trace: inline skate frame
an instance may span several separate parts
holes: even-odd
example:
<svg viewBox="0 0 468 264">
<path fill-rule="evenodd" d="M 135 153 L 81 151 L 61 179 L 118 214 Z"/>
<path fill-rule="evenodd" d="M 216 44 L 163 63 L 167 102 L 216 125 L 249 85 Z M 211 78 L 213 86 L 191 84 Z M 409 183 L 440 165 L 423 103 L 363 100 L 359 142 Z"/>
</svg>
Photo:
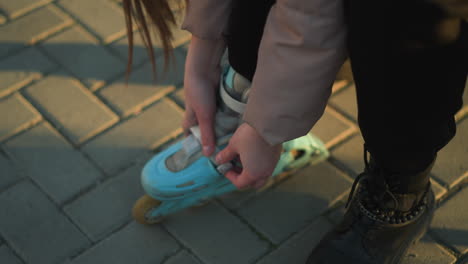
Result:
<svg viewBox="0 0 468 264">
<path fill-rule="evenodd" d="M 234 166 L 242 166 L 233 162 L 222 164 L 216 164 L 214 158 L 228 143 L 233 134 L 242 121 L 241 117 L 248 99 L 250 82 L 227 65 L 221 77 L 215 120 L 215 132 L 217 141 L 215 153 L 210 157 L 202 156 L 200 131 L 197 126 L 190 128 L 191 134 L 187 137 L 154 156 L 144 167 L 141 176 L 141 182 L 146 194 L 135 203 L 132 212 L 134 219 L 143 224 L 153 224 L 162 221 L 164 217 L 184 209 L 201 204 L 211 199 L 236 190 L 236 188 L 223 174 Z M 315 164 L 326 159 L 329 154 L 321 140 L 309 133 L 305 136 L 283 143 L 283 151 L 272 175 L 271 179 L 282 178 L 309 164 Z"/>
</svg>

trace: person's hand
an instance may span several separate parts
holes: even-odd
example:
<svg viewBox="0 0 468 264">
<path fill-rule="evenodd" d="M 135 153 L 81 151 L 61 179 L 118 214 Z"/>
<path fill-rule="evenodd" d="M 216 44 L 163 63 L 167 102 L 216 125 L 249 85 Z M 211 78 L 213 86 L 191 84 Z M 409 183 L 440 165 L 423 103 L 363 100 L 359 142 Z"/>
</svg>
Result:
<svg viewBox="0 0 468 264">
<path fill-rule="evenodd" d="M 272 146 L 268 144 L 258 132 L 252 127 L 246 123 L 244 123 L 236 130 L 227 147 L 217 154 L 216 158 L 216 162 L 220 164 L 228 162 L 236 158 L 239 158 L 242 165 L 242 170 L 233 169 L 227 172 L 225 175 L 238 189 L 241 189 L 249 187 L 260 188 L 266 183 L 273 172 L 279 159 L 282 149 L 282 145 L 280 144 Z"/>
<path fill-rule="evenodd" d="M 189 135 L 189 128 L 198 124 L 200 128 L 203 151 L 204 155 L 209 156 L 214 152 L 216 140 L 214 130 L 214 124 L 216 109 L 216 93 L 219 86 L 220 74 L 221 69 L 219 64 L 222 53 L 224 50 L 225 44 L 221 41 L 201 40 L 193 36 L 188 52 L 185 67 L 184 87 L 185 101 L 185 113 L 182 126 L 186 135 Z"/>
</svg>

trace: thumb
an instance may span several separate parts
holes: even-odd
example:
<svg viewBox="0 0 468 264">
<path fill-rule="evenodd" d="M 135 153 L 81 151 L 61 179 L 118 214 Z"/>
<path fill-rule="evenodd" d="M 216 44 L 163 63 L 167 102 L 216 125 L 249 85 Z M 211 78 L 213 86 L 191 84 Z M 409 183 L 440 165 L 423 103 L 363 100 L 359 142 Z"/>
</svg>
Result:
<svg viewBox="0 0 468 264">
<path fill-rule="evenodd" d="M 234 159 L 238 154 L 236 150 L 232 147 L 231 148 L 231 144 L 228 145 L 228 146 L 217 154 L 215 159 L 216 159 L 217 164 L 221 164 L 226 163 Z"/>
</svg>

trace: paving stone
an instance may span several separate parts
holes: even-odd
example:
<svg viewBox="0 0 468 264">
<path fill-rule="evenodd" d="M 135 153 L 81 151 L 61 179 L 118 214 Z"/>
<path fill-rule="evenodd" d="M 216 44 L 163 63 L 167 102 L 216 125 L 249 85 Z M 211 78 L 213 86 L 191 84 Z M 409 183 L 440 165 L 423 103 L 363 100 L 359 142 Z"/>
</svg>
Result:
<svg viewBox="0 0 468 264">
<path fill-rule="evenodd" d="M 94 38 L 78 27 L 73 27 L 49 39 L 40 45 L 47 51 L 47 53 L 69 70 L 89 87 L 94 90 L 100 87 L 108 80 L 121 74 L 125 71 L 125 64 L 115 57 L 106 49 L 98 44 Z"/>
<path fill-rule="evenodd" d="M 349 140 L 332 150 L 331 155 L 334 158 L 352 172 L 353 176 L 355 176 L 362 172 L 364 168 L 363 151 L 363 147 L 364 141 L 360 133 L 353 137 Z"/>
<path fill-rule="evenodd" d="M 59 204 L 69 199 L 94 182 L 101 176 L 98 170 L 90 164 L 87 160 L 53 129 L 50 125 L 43 123 L 5 143 L 6 150 L 12 154 L 14 158 L 18 161 L 18 165 L 25 169 L 28 175 L 36 182 Z"/>
<path fill-rule="evenodd" d="M 347 80 L 335 80 L 332 87 L 332 94 L 334 94 L 349 86 L 351 83 Z"/>
<path fill-rule="evenodd" d="M 97 0 L 62 0 L 57 3 L 62 6 L 82 23 L 92 30 L 96 34 L 105 42 L 109 42 L 118 38 L 126 33 L 125 20 L 122 10 L 110 1 Z"/>
<path fill-rule="evenodd" d="M 130 214 L 130 210 L 138 198 L 144 193 L 139 180 L 140 178 L 141 166 L 133 166 L 109 181 L 86 194 L 65 207 L 65 211 L 84 232 L 95 241 L 99 240 L 117 228 L 121 226 L 131 218 Z"/>
<path fill-rule="evenodd" d="M 459 183 L 468 179 L 468 164 L 467 160 L 468 154 L 468 119 L 466 119 L 457 125 L 457 133 L 450 143 L 438 153 L 438 157 L 433 169 L 432 172 L 435 176 L 451 188 Z"/>
<path fill-rule="evenodd" d="M 185 250 L 183 250 L 183 251 L 170 258 L 165 264 L 202 264 L 196 258 Z"/>
<path fill-rule="evenodd" d="M 318 136 L 326 145 L 329 148 L 342 140 L 358 129 L 350 122 L 341 117 L 337 112 L 330 108 L 327 108 L 320 120 L 316 124 L 311 131 L 313 134 Z"/>
<path fill-rule="evenodd" d="M 305 263 L 308 256 L 316 245 L 320 242 L 320 240 L 332 227 L 330 223 L 323 217 L 320 217 L 306 228 L 286 241 L 278 248 L 260 260 L 257 264 L 276 264 Z"/>
<path fill-rule="evenodd" d="M 252 200 L 239 210 L 239 214 L 243 217 L 257 229 L 275 243 L 279 243 L 292 234 L 303 228 L 315 218 L 322 213 L 341 196 L 343 196 L 351 184 L 351 180 L 327 162 L 316 165 L 307 167 L 291 177 L 273 189 Z"/>
<path fill-rule="evenodd" d="M 333 95 L 330 100 L 330 104 L 344 112 L 349 116 L 355 121 L 357 121 L 357 102 L 355 89 L 354 85 L 352 86 L 347 88 Z"/>
<path fill-rule="evenodd" d="M 49 72 L 56 67 L 51 62 L 35 48 L 31 47 L 20 53 L 0 61 L 0 97 L 4 96 L 26 85 L 32 81 L 41 78 L 43 74 Z"/>
<path fill-rule="evenodd" d="M 456 258 L 450 254 L 436 243 L 436 242 L 426 235 L 415 245 L 408 250 L 408 252 L 402 261 L 402 264 L 452 264 L 456 262 Z"/>
<path fill-rule="evenodd" d="M 39 113 L 19 94 L 16 94 L 12 96 L 2 100 L 0 100 L 0 141 L 5 139 L 30 126 L 40 121 L 41 117 Z"/>
<path fill-rule="evenodd" d="M 185 100 L 184 89 L 182 88 L 180 89 L 176 92 L 173 94 L 176 102 L 181 105 L 181 106 L 185 108 Z"/>
<path fill-rule="evenodd" d="M 20 178 L 13 165 L 6 157 L 0 153 L 0 176 L 1 174 L 0 181 L 0 191 Z M 0 244 L 1 246 L 1 241 Z"/>
<path fill-rule="evenodd" d="M 163 79 L 158 78 L 156 83 L 154 82 L 151 64 L 147 63 L 142 67 L 132 73 L 128 82 L 128 87 L 124 78 L 117 81 L 109 86 L 99 90 L 99 93 L 106 102 L 121 115 L 124 116 L 141 111 L 141 109 L 166 95 L 176 89 L 175 88 L 174 83 L 180 82 L 183 75 L 183 64 L 179 62 L 177 70 L 172 71 Z M 159 62 L 158 68 L 162 66 Z"/>
<path fill-rule="evenodd" d="M 57 263 L 89 246 L 89 242 L 86 238 L 65 216 L 61 214 L 57 208 L 44 194 L 28 181 L 25 181 L 9 189 L 0 195 L 0 232 L 9 243 L 21 256 L 27 263 L 36 264 L 44 263 L 45 264 Z"/>
<path fill-rule="evenodd" d="M 5 245 L 0 245 L 0 263 L 9 264 L 22 264 L 21 260 Z"/>
<path fill-rule="evenodd" d="M 177 214 L 171 216 L 163 223 L 173 235 L 199 257 L 204 263 L 211 264 L 216 264 L 221 263 L 225 264 L 236 263 L 251 263 L 265 253 L 268 249 L 268 243 L 262 240 L 237 218 L 222 207 L 214 203 L 210 203 L 203 207 L 189 209 Z"/>
<path fill-rule="evenodd" d="M 47 6 L 11 22 L 4 26 L 0 27 L 0 52 L 0 57 L 2 57 L 37 41 L 55 32 L 72 23 L 72 21 L 66 17 L 59 11 L 51 6 Z"/>
<path fill-rule="evenodd" d="M 179 246 L 176 241 L 165 232 L 161 227 L 155 226 L 144 226 L 133 222 L 123 229 L 115 233 L 73 260 L 70 264 L 84 264 L 101 263 L 124 264 L 134 263 L 143 264 L 150 264 L 161 263 L 162 260 L 173 254 L 178 250 Z"/>
<path fill-rule="evenodd" d="M 142 154 L 148 152 L 154 147 L 175 136 L 181 132 L 182 113 L 176 105 L 168 100 L 162 100 L 142 113 L 137 117 L 130 119 L 107 132 L 102 134 L 85 145 L 82 149 L 107 172 L 112 172 L 128 163 Z"/>
<path fill-rule="evenodd" d="M 25 13 L 38 7 L 46 4 L 52 1 L 53 0 L 13 0 L 15 1 L 7 0 L 1 0 L 0 3 L 0 8 L 8 17 L 13 18 L 14 18 Z"/>
<path fill-rule="evenodd" d="M 436 210 L 434 218 L 432 222 L 431 228 L 440 238 L 463 254 L 464 253 L 468 252 L 468 220 L 468 210 L 466 210 L 466 202 L 468 198 L 468 188 L 464 188 L 464 189 L 451 198 L 447 201 L 443 203 L 441 207 Z"/>
<path fill-rule="evenodd" d="M 72 79 L 63 74 L 58 74 L 62 76 L 49 77 L 27 88 L 25 92 L 28 96 L 43 113 L 75 144 L 79 144 L 107 128 L 118 121 L 118 117 L 112 112 L 97 98 L 88 90 Z"/>
<path fill-rule="evenodd" d="M 140 32 L 134 32 L 134 40 L 133 61 L 133 65 L 138 65 L 149 59 L 148 53 L 143 41 L 142 41 Z M 176 48 L 185 44 L 191 39 L 191 34 L 187 31 L 180 29 L 180 25 L 183 17 L 181 16 L 180 12 L 176 13 L 176 18 L 178 22 L 176 26 L 171 27 L 173 34 L 172 46 Z M 128 38 L 126 37 L 113 43 L 109 46 L 113 49 L 123 58 L 127 61 L 128 55 Z M 162 54 L 162 43 L 158 37 L 152 37 L 155 55 L 157 57 Z"/>
</svg>

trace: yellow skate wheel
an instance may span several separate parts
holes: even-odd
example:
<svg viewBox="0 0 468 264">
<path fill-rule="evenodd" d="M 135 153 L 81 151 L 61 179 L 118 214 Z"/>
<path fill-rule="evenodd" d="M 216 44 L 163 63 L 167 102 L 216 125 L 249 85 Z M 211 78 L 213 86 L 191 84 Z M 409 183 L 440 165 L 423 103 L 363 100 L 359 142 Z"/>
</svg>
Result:
<svg viewBox="0 0 468 264">
<path fill-rule="evenodd" d="M 149 219 L 145 216 L 149 211 L 158 207 L 162 202 L 153 198 L 149 195 L 145 195 L 140 198 L 137 201 L 134 205 L 132 211 L 132 215 L 133 217 L 138 223 L 148 225 L 155 224 L 160 222 L 164 219 L 161 217 L 154 219 Z"/>
</svg>

